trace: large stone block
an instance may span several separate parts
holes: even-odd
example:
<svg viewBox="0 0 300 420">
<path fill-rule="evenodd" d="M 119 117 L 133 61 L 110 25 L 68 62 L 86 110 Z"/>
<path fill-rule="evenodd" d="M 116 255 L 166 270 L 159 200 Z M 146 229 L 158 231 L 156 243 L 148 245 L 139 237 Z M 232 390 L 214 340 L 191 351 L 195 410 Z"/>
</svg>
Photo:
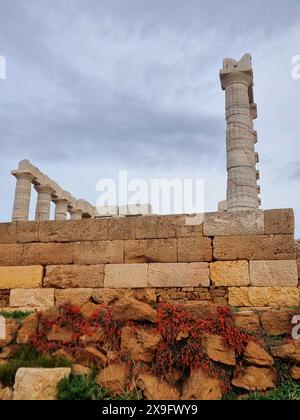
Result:
<svg viewBox="0 0 300 420">
<path fill-rule="evenodd" d="M 290 260 L 292 261 L 284 260 L 276 260 L 272 261 L 250 261 L 250 280 L 252 286 L 260 287 L 297 287 L 298 283 L 298 277 L 296 260 Z"/>
<path fill-rule="evenodd" d="M 61 380 L 69 378 L 71 372 L 71 368 L 56 368 L 52 369 L 40 368 L 20 368 L 16 374 L 14 389 L 14 400 L 56 400 L 57 396 L 57 386 Z"/>
<path fill-rule="evenodd" d="M 42 308 L 54 306 L 54 289 L 12 289 L 10 296 L 10 307 L 31 307 L 35 308 L 42 307 Z"/>
<path fill-rule="evenodd" d="M 209 287 L 210 283 L 209 276 L 209 265 L 206 263 L 178 263 L 176 264 L 149 264 L 148 277 L 148 287 L 166 288 L 167 287 Z"/>
<path fill-rule="evenodd" d="M 264 212 L 265 226 L 265 234 L 294 234 L 295 226 L 295 220 L 294 213 L 293 209 L 280 209 L 276 210 L 267 210 Z"/>
<path fill-rule="evenodd" d="M 210 238 L 200 237 L 194 237 L 190 238 L 178 238 L 178 262 L 208 262 L 212 261 L 213 257 L 212 252 L 212 241 Z"/>
<path fill-rule="evenodd" d="M 25 243 L 38 242 L 39 240 L 39 222 L 29 222 L 17 221 L 16 224 L 16 241 L 19 243 Z"/>
<path fill-rule="evenodd" d="M 113 217 L 108 219 L 108 239 L 113 241 L 118 240 L 128 240 L 135 239 L 136 235 L 135 236 L 136 222 L 136 217 Z"/>
<path fill-rule="evenodd" d="M 47 266 L 46 271 L 46 275 L 44 279 L 44 286 L 64 289 L 69 288 L 102 288 L 104 285 L 104 264 L 100 265 L 92 265 L 86 266 L 74 265 L 52 266 Z"/>
<path fill-rule="evenodd" d="M 203 230 L 204 236 L 217 236 L 240 235 L 249 235 L 264 234 L 264 211 L 246 211 L 244 212 L 224 212 L 206 213 L 204 216 L 204 225 Z"/>
<path fill-rule="evenodd" d="M 23 246 L 24 245 L 14 244 L 0 244 L 0 266 L 15 266 L 22 265 L 23 251 L 24 251 Z"/>
<path fill-rule="evenodd" d="M 295 243 L 293 235 L 245 235 L 241 236 L 216 236 L 213 241 L 213 246 L 214 258 L 217 260 L 274 260 L 291 260 L 295 259 L 296 251 Z"/>
<path fill-rule="evenodd" d="M 247 261 L 220 261 L 218 262 L 210 263 L 210 277 L 213 284 L 218 287 L 223 286 L 246 286 L 250 285 L 249 266 Z"/>
<path fill-rule="evenodd" d="M 74 263 L 80 265 L 115 264 L 119 264 L 123 263 L 124 257 L 124 241 L 94 241 L 92 242 L 85 242 L 75 243 L 74 248 Z"/>
<path fill-rule="evenodd" d="M 136 239 L 164 239 L 175 238 L 177 235 L 178 220 L 178 216 L 143 216 L 136 218 Z"/>
<path fill-rule="evenodd" d="M 40 242 L 67 242 L 90 241 L 98 241 L 107 240 L 108 224 L 108 218 L 100 218 L 98 219 L 88 219 L 76 220 L 40 222 L 39 237 Z"/>
<path fill-rule="evenodd" d="M 105 266 L 105 270 L 104 287 L 107 288 L 146 288 L 147 284 L 148 264 L 112 264 Z"/>
<path fill-rule="evenodd" d="M 22 261 L 24 265 L 33 265 L 37 264 L 46 265 L 57 265 L 72 264 L 74 259 L 74 244 L 70 243 L 34 243 L 30 244 L 24 244 L 24 252 Z"/>
<path fill-rule="evenodd" d="M 229 288 L 229 305 L 236 307 L 290 307 L 299 305 L 299 292 L 298 288 L 262 287 L 249 287 L 247 288 Z"/>
<path fill-rule="evenodd" d="M 161 262 L 169 263 L 173 262 L 177 262 L 177 239 L 154 239 L 152 240 L 143 240 L 125 241 L 124 245 L 125 263 L 138 263 Z"/>
<path fill-rule="evenodd" d="M 43 271 L 44 271 L 42 266 L 25 266 L 27 267 L 20 266 L 15 267 L 0 267 L 0 289 L 31 288 L 37 288 L 42 286 L 43 275 Z"/>
<path fill-rule="evenodd" d="M 55 302 L 56 306 L 61 306 L 67 304 L 69 304 L 81 306 L 87 303 L 91 300 L 93 290 L 90 288 L 74 288 L 76 289 L 71 289 L 55 290 Z"/>
<path fill-rule="evenodd" d="M 0 244 L 11 244 L 16 242 L 16 223 L 0 223 Z"/>
</svg>

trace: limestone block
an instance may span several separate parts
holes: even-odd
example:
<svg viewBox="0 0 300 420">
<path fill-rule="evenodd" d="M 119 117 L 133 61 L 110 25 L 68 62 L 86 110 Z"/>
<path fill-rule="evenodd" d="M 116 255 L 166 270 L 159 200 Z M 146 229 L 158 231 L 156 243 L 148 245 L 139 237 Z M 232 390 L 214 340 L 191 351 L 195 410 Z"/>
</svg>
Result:
<svg viewBox="0 0 300 420">
<path fill-rule="evenodd" d="M 126 240 L 135 239 L 135 222 L 136 218 L 134 217 L 130 217 L 126 218 L 122 217 L 114 217 L 108 219 L 108 239 L 112 241 L 119 240 Z"/>
<path fill-rule="evenodd" d="M 248 261 L 227 261 L 222 262 L 218 262 L 210 263 L 210 277 L 213 284 L 218 287 L 223 286 L 249 286 L 250 284 L 249 268 Z"/>
<path fill-rule="evenodd" d="M 175 238 L 177 230 L 178 222 L 178 216 L 142 216 L 136 218 L 136 239 L 164 239 Z"/>
<path fill-rule="evenodd" d="M 24 252 L 22 261 L 24 265 L 34 265 L 38 264 L 45 265 L 57 265 L 72 264 L 74 259 L 74 245 L 71 243 L 34 243 L 30 244 L 24 244 Z"/>
<path fill-rule="evenodd" d="M 56 306 L 61 306 L 68 303 L 74 305 L 82 306 L 83 305 L 87 303 L 91 300 L 92 293 L 92 289 L 90 288 L 74 288 L 76 289 L 71 289 L 55 290 L 55 302 Z"/>
<path fill-rule="evenodd" d="M 112 264 L 105 266 L 105 270 L 104 287 L 107 288 L 146 288 L 147 284 L 148 264 Z"/>
<path fill-rule="evenodd" d="M 52 369 L 38 368 L 21 368 L 17 371 L 14 389 L 14 400 L 56 400 L 57 394 L 57 389 L 58 383 L 63 379 L 67 379 L 71 373 L 71 368 L 56 368 Z"/>
<path fill-rule="evenodd" d="M 85 219 L 77 220 L 55 221 L 41 222 L 40 227 L 39 238 L 40 242 L 66 242 L 89 241 L 97 240 L 98 241 L 107 240 L 108 224 L 108 218 L 100 218 L 98 219 Z"/>
<path fill-rule="evenodd" d="M 104 264 L 98 265 L 92 265 L 86 266 L 74 265 L 52 266 L 46 266 L 46 275 L 43 283 L 45 287 L 51 287 L 64 289 L 69 288 L 102 288 L 104 285 Z"/>
<path fill-rule="evenodd" d="M 22 265 L 23 249 L 23 245 L 15 244 L 0 244 L 0 266 L 17 266 Z"/>
<path fill-rule="evenodd" d="M 167 287 L 209 287 L 210 283 L 209 276 L 209 265 L 206 263 L 178 263 L 176 264 L 149 264 L 148 279 L 148 287 L 166 288 Z"/>
<path fill-rule="evenodd" d="M 75 243 L 74 248 L 74 263 L 80 265 L 116 264 L 123 263 L 124 253 L 124 241 L 94 241 L 92 242 L 85 242 Z"/>
<path fill-rule="evenodd" d="M 250 287 L 246 288 L 229 288 L 229 305 L 236 307 L 275 307 L 290 307 L 299 305 L 299 292 L 298 288 L 262 287 Z"/>
<path fill-rule="evenodd" d="M 216 236 L 213 241 L 214 258 L 217 260 L 274 260 L 291 260 L 295 259 L 295 243 L 293 235 L 243 235 L 239 236 Z"/>
<path fill-rule="evenodd" d="M 54 289 L 12 289 L 10 296 L 10 307 L 33 307 L 35 308 L 40 307 L 49 307 L 54 306 Z"/>
<path fill-rule="evenodd" d="M 295 226 L 295 220 L 294 213 L 293 209 L 280 209 L 276 210 L 267 210 L 264 212 L 265 226 L 265 234 L 294 234 Z"/>
<path fill-rule="evenodd" d="M 194 237 L 190 238 L 178 238 L 178 262 L 209 262 L 213 260 L 212 251 L 212 241 L 210 238 L 200 237 Z"/>
<path fill-rule="evenodd" d="M 16 223 L 0 223 L 0 244 L 11 244 L 16 242 Z"/>
<path fill-rule="evenodd" d="M 298 277 L 296 260 L 290 260 L 292 261 L 284 260 L 277 260 L 272 261 L 250 261 L 250 276 L 251 286 L 262 287 L 297 287 L 298 283 Z"/>
<path fill-rule="evenodd" d="M 27 222 L 17 221 L 16 224 L 16 241 L 19 243 L 25 243 L 38 242 L 39 240 L 39 222 Z"/>
<path fill-rule="evenodd" d="M 176 220 L 176 237 L 180 238 L 201 237 L 203 236 L 203 226 L 204 214 L 196 214 L 192 215 L 186 215 L 178 216 Z"/>
<path fill-rule="evenodd" d="M 206 213 L 204 216 L 204 236 L 217 236 L 240 235 L 247 235 L 264 234 L 264 211 L 246 211 L 244 212 L 226 212 Z"/>
<path fill-rule="evenodd" d="M 42 286 L 43 272 L 43 266 L 27 266 L 25 267 L 21 266 L 16 267 L 0 267 L 0 289 L 29 288 L 37 288 Z"/>
<path fill-rule="evenodd" d="M 125 259 L 125 263 L 137 263 L 160 262 L 167 262 L 165 263 L 177 262 L 177 239 L 154 239 L 152 240 L 143 240 L 125 241 L 124 245 Z"/>
<path fill-rule="evenodd" d="M 251 366 L 242 370 L 240 369 L 234 374 L 234 378 L 232 381 L 232 383 L 235 387 L 244 389 L 248 391 L 254 391 L 258 390 L 260 391 L 264 391 L 268 389 L 275 388 L 277 383 L 277 379 L 276 370 L 272 368 L 259 368 Z"/>
</svg>

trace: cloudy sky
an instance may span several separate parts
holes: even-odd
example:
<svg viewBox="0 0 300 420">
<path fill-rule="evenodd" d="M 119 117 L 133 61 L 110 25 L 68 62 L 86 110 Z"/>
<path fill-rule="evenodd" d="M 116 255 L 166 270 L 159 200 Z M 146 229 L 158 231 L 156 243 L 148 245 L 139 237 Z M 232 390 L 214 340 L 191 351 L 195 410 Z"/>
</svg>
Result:
<svg viewBox="0 0 300 420">
<path fill-rule="evenodd" d="M 255 76 L 255 94 L 259 115 L 256 125 L 259 137 L 261 184 L 263 208 L 294 207 L 297 215 L 297 236 L 300 236 L 300 80 L 292 79 L 292 58 L 300 53 L 300 0 L 251 0 L 213 0 L 209 2 L 197 0 L 0 0 L 0 54 L 6 58 L 7 78 L 0 81 L 0 222 L 11 218 L 15 180 L 9 175 L 21 159 L 27 158 L 77 197 L 87 199 L 93 203 L 97 201 L 96 182 L 102 178 L 117 179 L 119 170 L 127 170 L 130 179 L 139 176 L 148 180 L 154 177 L 204 178 L 205 182 L 205 210 L 215 210 L 218 201 L 224 199 L 226 186 L 224 98 L 218 75 L 224 57 L 240 58 L 246 51 L 252 53 Z"/>
</svg>

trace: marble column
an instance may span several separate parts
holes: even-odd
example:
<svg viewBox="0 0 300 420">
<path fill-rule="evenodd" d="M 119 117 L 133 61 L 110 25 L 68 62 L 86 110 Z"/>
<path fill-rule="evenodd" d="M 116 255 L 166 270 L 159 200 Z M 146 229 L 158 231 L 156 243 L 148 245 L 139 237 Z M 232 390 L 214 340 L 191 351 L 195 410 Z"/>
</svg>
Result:
<svg viewBox="0 0 300 420">
<path fill-rule="evenodd" d="M 83 211 L 81 210 L 70 210 L 71 220 L 81 220 L 83 215 Z"/>
<path fill-rule="evenodd" d="M 35 220 L 38 221 L 46 221 L 50 219 L 50 209 L 52 198 L 53 191 L 49 186 L 45 186 L 41 185 L 40 186 L 36 186 L 35 188 L 38 194 L 36 209 Z"/>
<path fill-rule="evenodd" d="M 30 173 L 24 173 L 16 171 L 12 171 L 12 175 L 14 175 L 17 180 L 16 185 L 14 202 L 12 220 L 15 221 L 28 221 L 29 219 L 30 202 L 31 198 L 32 183 L 35 177 Z"/>
<path fill-rule="evenodd" d="M 68 207 L 69 204 L 67 200 L 63 199 L 56 199 L 54 200 L 55 206 L 55 220 L 65 220 L 67 219 Z"/>
<path fill-rule="evenodd" d="M 256 108 L 255 104 L 250 103 L 252 99 L 253 74 L 251 64 L 251 57 L 248 55 L 238 62 L 228 58 L 224 62 L 224 67 L 220 73 L 222 87 L 225 91 L 226 101 L 227 139 L 227 170 L 228 174 L 227 187 L 227 205 L 228 211 L 237 211 L 254 210 L 258 208 L 257 172 L 256 171 L 257 155 L 255 152 L 255 139 L 253 127 L 253 119 L 255 116 Z"/>
</svg>

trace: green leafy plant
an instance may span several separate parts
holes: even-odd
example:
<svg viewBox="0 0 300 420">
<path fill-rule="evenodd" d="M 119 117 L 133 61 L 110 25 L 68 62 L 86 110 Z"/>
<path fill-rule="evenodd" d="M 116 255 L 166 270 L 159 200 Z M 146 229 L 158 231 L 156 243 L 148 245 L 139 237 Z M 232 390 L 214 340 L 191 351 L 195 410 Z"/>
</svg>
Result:
<svg viewBox="0 0 300 420">
<path fill-rule="evenodd" d="M 300 384 L 290 380 L 283 383 L 277 388 L 264 394 L 256 392 L 250 394 L 247 400 L 262 400 L 283 401 L 281 400 L 290 401 L 300 401 Z"/>
<path fill-rule="evenodd" d="M 0 382 L 5 386 L 13 386 L 15 380 L 15 376 L 18 369 L 22 367 L 43 368 L 70 367 L 70 362 L 63 358 L 55 358 L 48 355 L 41 355 L 33 348 L 29 346 L 23 346 L 14 354 L 7 363 L 0 367 Z"/>
<path fill-rule="evenodd" d="M 117 396 L 112 396 L 107 389 L 100 387 L 96 382 L 96 372 L 94 372 L 90 375 L 84 376 L 71 376 L 67 379 L 63 379 L 58 385 L 58 400 L 138 400 L 142 399 L 142 397 L 138 390 L 129 391 L 125 391 Z"/>
<path fill-rule="evenodd" d="M 29 316 L 33 312 L 17 311 L 8 312 L 6 311 L 0 311 L 0 316 L 5 317 L 3 318 L 10 319 L 23 320 Z"/>
</svg>

